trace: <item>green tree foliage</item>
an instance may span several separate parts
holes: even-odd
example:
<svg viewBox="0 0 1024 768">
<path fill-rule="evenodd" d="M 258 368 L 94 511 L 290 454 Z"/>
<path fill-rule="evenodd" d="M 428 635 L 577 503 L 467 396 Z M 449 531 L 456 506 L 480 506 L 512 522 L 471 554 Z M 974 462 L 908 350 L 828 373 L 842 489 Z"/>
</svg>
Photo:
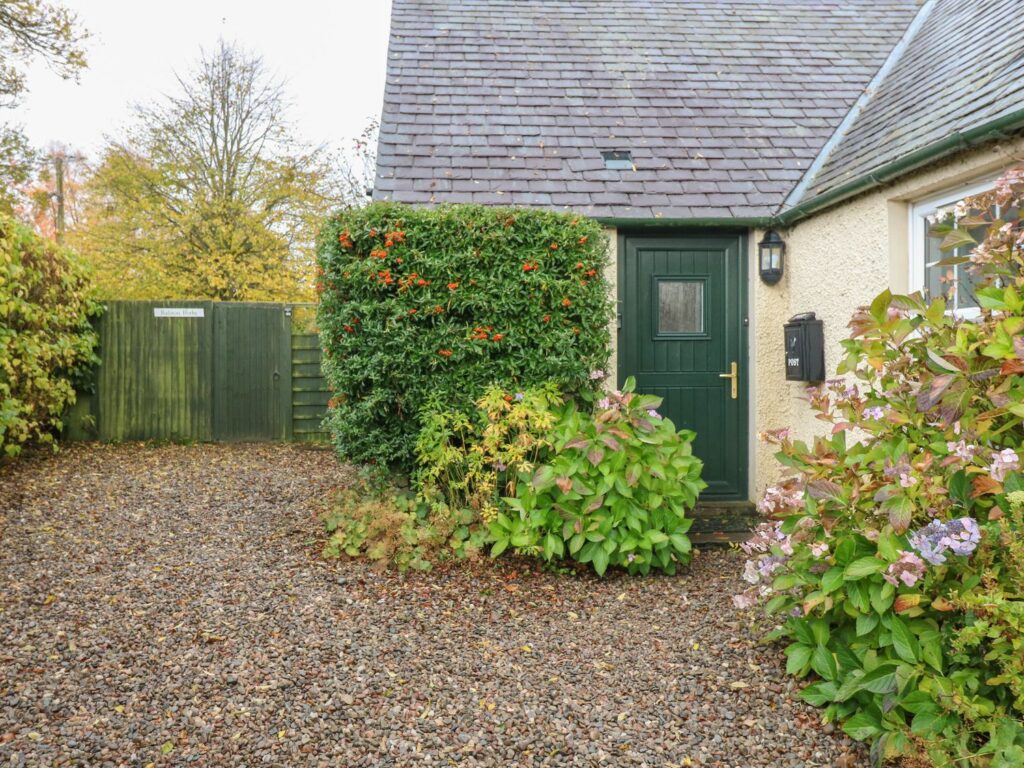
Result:
<svg viewBox="0 0 1024 768">
<path fill-rule="evenodd" d="M 97 360 L 93 352 L 97 339 L 89 320 L 99 308 L 88 296 L 88 282 L 86 268 L 72 253 L 35 234 L 26 226 L 7 217 L 0 217 L 0 451 L 7 455 L 17 455 L 26 443 L 52 443 L 65 408 L 75 400 L 74 384 L 78 376 Z"/>
<path fill-rule="evenodd" d="M 5 124 L 0 126 L 0 215 L 13 216 L 26 202 L 21 192 L 33 177 L 39 165 L 38 153 L 32 148 L 27 138 L 20 129 Z"/>
<path fill-rule="evenodd" d="M 903 754 L 927 754 L 935 766 L 1024 766 L 1024 472 L 1024 226 L 1019 215 L 1024 199 L 1024 169 L 1015 169 L 997 183 L 994 191 L 971 199 L 946 213 L 935 229 L 947 247 L 973 245 L 972 256 L 947 259 L 946 264 L 962 263 L 974 273 L 981 316 L 967 320 L 948 313 L 945 299 L 882 294 L 855 315 L 840 372 L 849 375 L 812 392 L 812 405 L 832 432 L 809 445 L 778 432 L 779 458 L 791 471 L 782 484 L 770 489 L 760 507 L 774 517 L 744 548 L 752 555 L 744 575 L 753 586 L 737 600 L 746 606 L 767 597 L 767 609 L 785 622 L 775 636 L 788 639 L 787 671 L 815 679 L 801 694 L 855 738 L 872 740 L 877 761 Z M 986 231 L 983 243 L 975 243 L 970 232 Z"/>
<path fill-rule="evenodd" d="M 539 210 L 460 206 L 420 209 L 393 204 L 374 204 L 366 208 L 342 212 L 328 220 L 322 231 L 319 250 L 321 300 L 318 320 L 325 354 L 324 371 L 337 394 L 328 422 L 341 456 L 354 461 L 397 462 L 410 472 L 414 467 L 414 448 L 423 415 L 429 410 L 460 410 L 467 413 L 490 384 L 519 389 L 541 386 L 551 380 L 570 394 L 595 386 L 589 375 L 608 359 L 611 304 L 603 273 L 607 260 L 607 242 L 598 224 L 585 218 Z"/>
<path fill-rule="evenodd" d="M 0 4 L 0 106 L 9 107 L 15 106 L 26 89 L 24 66 L 33 60 L 42 59 L 58 74 L 65 78 L 74 78 L 86 65 L 85 54 L 82 45 L 86 34 L 79 25 L 75 14 L 59 5 L 39 0 L 3 0 Z"/>
<path fill-rule="evenodd" d="M 87 35 L 78 23 L 76 16 L 62 6 L 37 0 L 1 0 L 0 5 L 0 108 L 11 108 L 17 106 L 26 90 L 25 67 L 30 61 L 41 60 L 63 78 L 74 78 L 87 65 L 82 44 Z M 11 215 L 26 201 L 20 197 L 20 191 L 31 179 L 38 166 L 39 157 L 17 125 L 0 124 L 0 214 Z"/>
<path fill-rule="evenodd" d="M 157 104 L 136 108 L 136 123 L 124 139 L 107 145 L 93 175 L 86 181 L 84 222 L 68 239 L 95 266 L 97 285 L 102 296 L 122 298 L 202 298 L 220 300 L 292 300 L 310 297 L 316 230 L 327 212 L 343 202 L 340 182 L 336 180 L 330 156 L 324 150 L 299 143 L 288 120 L 284 88 L 270 77 L 261 59 L 222 42 L 217 49 L 204 55 L 194 73 L 178 79 L 178 93 Z"/>
</svg>

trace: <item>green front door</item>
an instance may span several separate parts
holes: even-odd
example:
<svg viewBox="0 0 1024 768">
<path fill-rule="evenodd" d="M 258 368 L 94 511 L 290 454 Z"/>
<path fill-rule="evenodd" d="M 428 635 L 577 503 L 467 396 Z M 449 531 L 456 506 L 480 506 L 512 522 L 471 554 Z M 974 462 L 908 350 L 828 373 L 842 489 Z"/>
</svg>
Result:
<svg viewBox="0 0 1024 768">
<path fill-rule="evenodd" d="M 618 376 L 620 385 L 628 375 L 636 378 L 638 391 L 663 397 L 661 412 L 679 428 L 696 431 L 694 453 L 704 461 L 704 478 L 709 486 L 701 497 L 710 500 L 747 500 L 747 432 L 745 252 L 743 235 L 692 235 L 680 236 L 628 234 L 619 237 L 619 294 L 621 317 L 618 339 Z M 736 370 L 736 379 L 727 378 Z"/>
</svg>

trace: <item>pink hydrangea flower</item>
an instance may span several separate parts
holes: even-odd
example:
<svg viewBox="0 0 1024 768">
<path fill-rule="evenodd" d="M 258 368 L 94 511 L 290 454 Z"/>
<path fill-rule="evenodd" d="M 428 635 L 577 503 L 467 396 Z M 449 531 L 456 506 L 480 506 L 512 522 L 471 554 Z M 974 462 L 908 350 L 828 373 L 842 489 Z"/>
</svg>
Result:
<svg viewBox="0 0 1024 768">
<path fill-rule="evenodd" d="M 901 550 L 899 559 L 895 562 L 890 564 L 882 577 L 887 581 L 897 587 L 901 582 L 907 586 L 912 586 L 924 576 L 926 568 L 924 561 L 914 553 Z"/>
<path fill-rule="evenodd" d="M 1013 449 L 1008 448 L 993 454 L 991 465 L 989 467 L 989 471 L 993 479 L 997 481 L 1002 482 L 1009 473 L 1020 469 L 1020 460 L 1017 454 Z"/>
</svg>

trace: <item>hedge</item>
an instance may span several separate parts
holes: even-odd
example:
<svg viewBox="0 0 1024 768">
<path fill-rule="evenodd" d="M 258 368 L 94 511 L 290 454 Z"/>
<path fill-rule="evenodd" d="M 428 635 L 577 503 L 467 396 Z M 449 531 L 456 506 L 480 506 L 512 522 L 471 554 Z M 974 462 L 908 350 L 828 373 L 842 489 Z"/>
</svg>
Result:
<svg viewBox="0 0 1024 768">
<path fill-rule="evenodd" d="M 88 295 L 89 282 L 86 269 L 74 254 L 35 234 L 30 228 L 7 217 L 0 216 L 0 451 L 9 456 L 17 455 L 28 443 L 51 443 L 62 424 L 61 418 L 65 410 L 75 400 L 74 380 L 98 360 L 93 351 L 98 340 L 89 319 L 98 312 L 98 306 Z"/>
<path fill-rule="evenodd" d="M 335 214 L 322 229 L 318 250 L 320 299 L 318 321 L 324 353 L 324 372 L 336 394 L 326 422 L 341 457 L 356 462 L 380 462 L 413 468 L 415 440 L 423 413 L 434 408 L 470 410 L 489 384 L 521 389 L 555 381 L 568 394 L 597 386 L 591 374 L 608 363 L 612 306 L 604 272 L 607 262 L 607 239 L 598 224 L 583 217 L 540 210 L 470 206 L 444 206 L 432 209 L 382 203 Z"/>
</svg>

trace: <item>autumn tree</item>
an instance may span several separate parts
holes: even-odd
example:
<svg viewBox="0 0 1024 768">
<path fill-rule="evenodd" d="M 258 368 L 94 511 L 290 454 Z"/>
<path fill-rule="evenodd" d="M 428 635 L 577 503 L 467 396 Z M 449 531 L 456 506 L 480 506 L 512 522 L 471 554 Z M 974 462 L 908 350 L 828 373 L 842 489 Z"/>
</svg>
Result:
<svg viewBox="0 0 1024 768">
<path fill-rule="evenodd" d="M 83 42 L 87 36 L 74 13 L 59 5 L 38 0 L 0 0 L 0 109 L 17 107 L 26 89 L 25 69 L 30 62 L 42 60 L 61 77 L 74 79 L 86 64 Z M 30 145 L 21 128 L 3 122 L 0 126 L 0 213 L 11 215 L 27 202 L 22 192 L 39 168 L 40 156 Z"/>
<path fill-rule="evenodd" d="M 155 104 L 136 107 L 134 124 L 123 138 L 109 143 L 86 184 L 84 222 L 68 239 L 95 265 L 99 287 L 106 296 L 124 298 L 206 298 L 218 300 L 296 300 L 310 297 L 315 234 L 326 212 L 344 202 L 344 184 L 328 151 L 299 142 L 287 117 L 287 101 L 282 84 L 271 77 L 261 59 L 223 41 L 214 51 L 203 54 L 195 71 L 177 78 L 177 93 Z"/>
</svg>

